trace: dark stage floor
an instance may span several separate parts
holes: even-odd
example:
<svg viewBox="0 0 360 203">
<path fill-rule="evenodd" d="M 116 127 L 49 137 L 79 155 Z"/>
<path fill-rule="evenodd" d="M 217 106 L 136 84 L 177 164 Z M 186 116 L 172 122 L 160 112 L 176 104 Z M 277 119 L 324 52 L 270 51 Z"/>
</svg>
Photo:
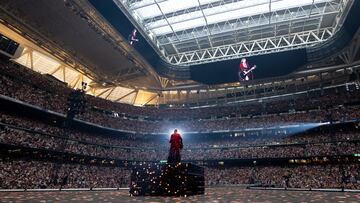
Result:
<svg viewBox="0 0 360 203">
<path fill-rule="evenodd" d="M 360 202 L 360 193 L 323 192 L 297 191 L 275 191 L 251 190 L 235 187 L 226 188 L 222 187 L 220 188 L 210 188 L 206 189 L 206 194 L 201 196 L 181 197 L 130 197 L 127 191 L 106 191 L 102 192 L 94 191 L 71 192 L 67 191 L 61 192 L 0 192 L 0 202 L 63 202 L 122 202 L 120 203 L 133 202 L 202 202 L 216 203 L 225 202 L 277 202 L 330 202 L 328 203 L 339 202 L 356 203 Z"/>
</svg>

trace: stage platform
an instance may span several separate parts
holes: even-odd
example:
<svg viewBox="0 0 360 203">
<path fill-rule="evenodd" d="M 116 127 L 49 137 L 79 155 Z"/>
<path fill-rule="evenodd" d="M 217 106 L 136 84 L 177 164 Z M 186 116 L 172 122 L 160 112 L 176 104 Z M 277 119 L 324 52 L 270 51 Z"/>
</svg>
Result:
<svg viewBox="0 0 360 203">
<path fill-rule="evenodd" d="M 130 190 L 129 191 L 131 195 L 136 196 L 184 196 L 197 195 L 204 194 L 205 187 L 204 172 L 204 168 L 198 166 L 190 163 L 163 164 L 157 163 L 139 163 L 138 165 L 134 166 L 132 170 Z"/>
</svg>

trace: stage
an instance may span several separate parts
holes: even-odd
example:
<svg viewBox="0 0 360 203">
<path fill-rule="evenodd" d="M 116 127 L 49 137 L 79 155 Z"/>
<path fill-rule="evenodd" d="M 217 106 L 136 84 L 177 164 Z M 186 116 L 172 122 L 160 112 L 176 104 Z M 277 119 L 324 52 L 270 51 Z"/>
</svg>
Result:
<svg viewBox="0 0 360 203">
<path fill-rule="evenodd" d="M 255 190 L 236 187 L 218 187 L 216 188 L 206 188 L 205 195 L 198 195 L 187 197 L 158 197 L 146 196 L 130 197 L 128 190 L 112 191 L 73 191 L 51 192 L 0 192 L 0 202 L 80 202 L 117 202 L 121 203 L 132 202 L 134 203 L 139 202 L 195 202 L 212 202 L 216 203 L 225 202 L 277 202 L 337 202 L 360 202 L 360 193 L 338 192 L 326 192 L 304 191 L 288 191 L 266 190 Z"/>
<path fill-rule="evenodd" d="M 170 164 L 148 163 L 141 163 L 133 167 L 131 176 L 131 180 L 130 193 L 134 196 L 180 196 L 203 195 L 205 187 L 204 168 L 190 163 L 176 163 Z"/>
</svg>

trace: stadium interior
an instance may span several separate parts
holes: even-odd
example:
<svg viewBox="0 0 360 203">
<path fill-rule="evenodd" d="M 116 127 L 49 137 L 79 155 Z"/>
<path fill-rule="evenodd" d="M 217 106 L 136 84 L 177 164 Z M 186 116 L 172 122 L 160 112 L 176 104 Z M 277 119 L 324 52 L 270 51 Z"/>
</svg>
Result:
<svg viewBox="0 0 360 203">
<path fill-rule="evenodd" d="M 109 0 L 0 0 L 0 202 L 191 202 L 359 202 L 360 185 L 360 0 Z M 174 129 L 182 136 L 181 163 L 192 164 L 204 169 L 205 194 L 191 196 L 153 197 L 132 196 L 131 189 L 135 168 L 147 164 L 168 165 L 169 145 Z"/>
</svg>

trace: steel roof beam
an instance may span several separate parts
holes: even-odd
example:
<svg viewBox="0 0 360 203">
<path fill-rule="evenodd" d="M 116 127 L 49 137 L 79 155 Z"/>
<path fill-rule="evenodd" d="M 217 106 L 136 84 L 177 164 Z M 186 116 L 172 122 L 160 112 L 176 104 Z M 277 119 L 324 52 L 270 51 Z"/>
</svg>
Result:
<svg viewBox="0 0 360 203">
<path fill-rule="evenodd" d="M 195 11 L 203 10 L 204 9 L 213 8 L 218 6 L 222 6 L 228 4 L 241 1 L 242 0 L 220 0 L 222 1 L 218 1 L 206 4 L 201 5 L 199 1 L 199 6 L 194 7 L 176 11 L 171 13 L 167 13 L 166 15 L 162 15 L 149 18 L 142 20 L 146 23 L 154 22 L 160 20 L 164 19 L 164 17 L 175 17 L 181 15 L 185 15 Z M 263 4 L 254 4 L 256 5 L 251 5 L 254 6 L 258 6 Z M 217 14 L 219 13 L 214 13 Z M 267 4 L 266 2 L 265 4 Z"/>
<path fill-rule="evenodd" d="M 254 10 L 256 5 L 268 6 L 268 9 L 261 9 L 264 13 L 258 14 L 254 11 L 248 11 L 250 16 L 240 15 L 236 18 L 223 15 L 227 12 L 236 12 L 242 4 L 239 0 L 219 0 L 203 3 L 199 0 L 188 5 L 183 4 L 179 9 L 171 7 L 170 3 L 163 0 L 145 1 L 138 4 L 133 4 L 139 0 L 132 1 L 122 0 L 113 0 L 129 17 L 137 26 L 160 55 L 170 63 L 177 65 L 189 65 L 206 63 L 254 55 L 270 53 L 306 47 L 326 40 L 336 32 L 353 0 L 328 0 L 320 1 L 314 0 L 302 3 L 295 3 L 291 1 L 286 1 L 274 0 L 249 2 Z M 137 10 L 149 6 L 153 6 L 157 5 L 155 16 L 147 15 L 141 15 L 142 10 Z M 194 15 L 182 19 L 182 15 L 194 13 Z M 194 19 L 194 27 L 190 28 L 190 23 Z M 334 19 L 334 24 L 322 23 L 329 22 Z M 213 17 L 219 13 L 219 19 Z M 167 10 L 162 10 L 163 6 L 162 1 L 164 5 Z M 151 26 L 150 23 L 158 23 Z M 230 6 L 234 2 L 234 7 Z M 144 18 L 141 16 L 149 16 Z M 220 6 L 230 7 L 225 8 Z"/>
<path fill-rule="evenodd" d="M 165 17 L 169 18 L 172 17 L 176 17 L 174 16 L 168 16 L 162 15 L 163 17 L 162 19 L 142 20 L 142 21 L 148 28 L 148 24 L 156 22 L 165 18 Z M 203 16 L 195 16 L 197 17 L 189 18 L 188 18 L 185 20 L 179 18 L 179 20 L 174 22 L 171 22 L 174 24 L 193 20 L 203 18 Z M 235 8 L 231 9 L 219 12 L 214 12 L 213 14 L 207 15 L 207 17 L 211 17 L 212 16 L 229 12 L 239 10 L 239 8 Z M 286 9 L 287 10 L 292 10 L 298 8 L 312 7 L 313 6 L 312 4 L 307 4 L 309 5 L 305 5 Z M 159 28 L 167 26 L 165 25 L 158 25 L 160 26 L 152 27 L 148 30 L 153 30 Z M 330 3 L 328 2 L 320 2 L 316 4 L 314 4 L 314 5 L 318 5 Z M 249 6 L 250 7 L 262 5 L 264 5 L 264 3 L 262 4 L 260 4 Z M 187 15 L 191 13 L 192 12 L 187 12 L 189 13 L 185 13 L 182 15 Z M 201 8 L 195 11 L 200 11 L 204 9 L 202 8 Z M 275 11 L 269 12 L 269 13 L 282 11 L 280 9 L 279 11 Z M 233 19 L 229 19 L 231 20 L 226 20 L 228 21 L 235 20 Z M 285 9 L 281 9 L 284 10 L 286 10 Z M 267 2 L 266 4 L 268 4 Z"/>
<path fill-rule="evenodd" d="M 277 27 L 276 25 L 271 27 L 269 27 L 269 31 L 263 31 L 263 29 L 258 30 L 260 34 L 270 34 L 275 32 L 275 31 L 277 32 L 285 30 L 287 30 L 290 28 L 292 29 L 301 28 L 297 26 L 291 26 L 290 24 L 286 24 L 289 25 L 284 29 L 275 28 Z M 234 34 L 232 33 L 222 33 L 224 34 L 218 35 L 215 37 L 213 37 L 213 41 L 214 43 L 218 42 L 216 40 L 217 38 L 221 38 L 223 39 L 228 36 L 234 36 Z M 174 43 L 170 43 L 160 44 L 160 45 L 164 46 L 172 44 L 175 44 L 176 46 L 180 46 L 184 44 L 184 42 L 188 41 L 192 41 L 194 39 L 187 39 L 189 40 L 184 40 L 179 43 L 178 42 Z M 307 24 L 307 26 L 313 26 L 318 27 L 318 23 L 314 23 L 310 24 Z M 257 31 L 255 30 L 248 30 L 252 32 Z M 292 32 L 287 32 L 290 33 Z M 301 27 L 303 27 L 302 25 Z"/>
<path fill-rule="evenodd" d="M 320 9 L 325 8 L 325 4 L 324 7 L 319 7 L 317 8 L 323 12 L 317 13 L 319 14 L 308 15 L 300 17 L 304 10 L 300 6 L 296 12 L 291 11 L 289 9 L 284 10 L 280 12 L 280 11 L 273 12 L 274 16 L 278 16 L 276 18 L 281 20 L 271 21 L 272 15 L 267 16 L 263 14 L 257 16 L 259 17 L 257 18 L 253 16 L 247 17 L 243 19 L 236 19 L 233 23 L 232 20 L 218 23 L 208 26 L 208 29 L 212 29 L 215 30 L 217 25 L 223 28 L 223 29 L 217 29 L 221 32 L 224 32 L 224 27 L 226 25 L 238 25 L 231 28 L 225 29 L 228 32 L 235 31 L 242 28 L 246 24 L 247 28 L 266 25 L 269 25 L 269 20 L 275 24 L 289 22 L 292 20 L 301 20 L 313 18 L 317 18 L 317 17 L 334 13 L 338 13 L 338 9 L 334 8 L 330 10 Z M 192 29 L 180 31 L 178 35 L 188 33 L 195 33 L 196 30 L 202 30 L 198 28 L 192 28 Z M 182 42 L 184 41 L 175 41 L 174 39 L 173 43 Z M 203 33 L 203 37 L 206 32 L 196 32 L 199 33 Z M 158 36 L 159 41 L 161 38 L 161 36 Z M 216 32 L 211 32 L 214 34 Z M 291 12 L 293 13 L 291 16 Z M 165 36 L 169 37 L 169 35 Z"/>
<path fill-rule="evenodd" d="M 234 44 L 221 46 L 212 48 L 193 51 L 189 52 L 185 52 L 178 55 L 171 55 L 166 58 L 173 64 L 196 64 L 213 62 L 222 60 L 227 59 L 233 59 L 255 55 L 263 54 L 282 51 L 297 49 L 302 48 L 306 46 L 324 41 L 333 35 L 333 29 L 329 28 L 326 28 L 319 31 L 317 30 L 308 31 L 296 33 L 292 33 L 291 35 L 280 36 L 264 39 L 255 40 L 247 42 L 242 42 Z"/>
<path fill-rule="evenodd" d="M 166 16 L 165 19 L 168 25 L 171 29 L 173 33 L 177 38 L 179 41 L 179 37 L 178 39 L 177 35 L 174 30 L 173 27 L 169 22 Z M 165 16 L 158 2 L 156 1 L 158 0 L 154 0 L 154 1 L 156 4 L 158 8 L 162 14 L 164 16 Z M 178 51 L 176 47 L 176 46 L 173 45 L 174 50 L 178 53 Z"/>
<path fill-rule="evenodd" d="M 209 41 L 210 46 L 213 47 L 212 41 L 211 36 L 212 38 L 212 34 L 210 30 L 211 29 L 206 29 L 208 33 L 208 36 L 207 37 Z M 200 8 L 201 11 L 206 24 L 206 27 L 208 28 L 209 27 L 207 19 L 202 8 Z M 199 7 L 201 7 L 200 0 L 197 0 L 199 5 Z"/>
<path fill-rule="evenodd" d="M 155 2 L 153 3 L 149 3 L 137 6 L 132 6 L 130 5 L 134 3 L 132 2 L 136 2 L 139 0 L 132 0 L 134 1 L 130 1 L 127 3 L 130 9 L 131 8 L 133 10 L 139 9 L 149 6 L 157 4 Z M 167 1 L 168 0 L 157 0 L 157 3 L 159 3 Z M 126 0 L 123 0 L 123 2 L 126 2 Z"/>
</svg>

